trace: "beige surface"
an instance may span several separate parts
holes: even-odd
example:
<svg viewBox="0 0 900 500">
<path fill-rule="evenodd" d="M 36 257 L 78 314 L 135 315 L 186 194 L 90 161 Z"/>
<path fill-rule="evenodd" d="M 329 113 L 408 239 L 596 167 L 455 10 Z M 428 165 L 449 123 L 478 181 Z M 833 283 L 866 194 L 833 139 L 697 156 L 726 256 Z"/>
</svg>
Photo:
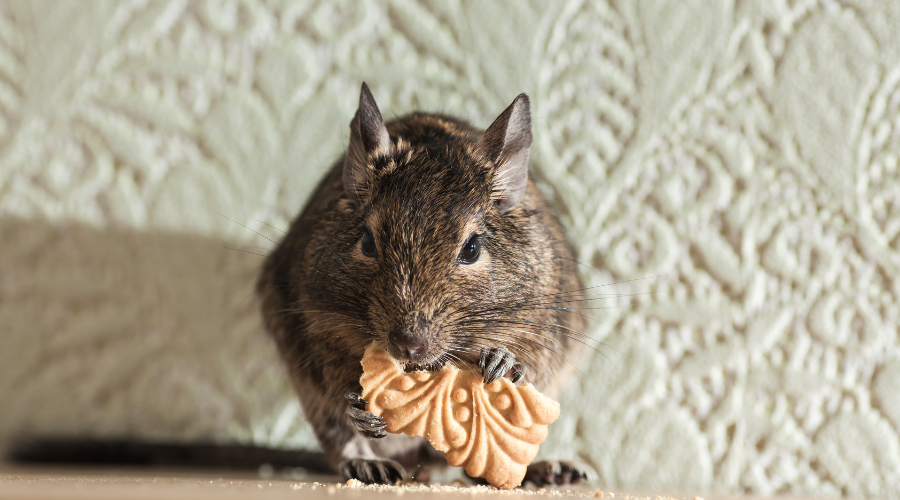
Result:
<svg viewBox="0 0 900 500">
<path fill-rule="evenodd" d="M 133 499 L 159 499 L 208 498 L 236 499 L 240 498 L 279 499 L 338 499 L 393 498 L 433 500 L 481 497 L 488 498 L 520 499 L 547 496 L 570 498 L 593 498 L 600 490 L 589 486 L 564 489 L 551 488 L 503 491 L 489 486 L 439 486 L 413 485 L 396 487 L 388 486 L 365 486 L 360 483 L 354 485 L 338 482 L 332 477 L 325 476 L 309 477 L 300 480 L 271 477 L 264 480 L 253 474 L 228 471 L 188 471 L 143 469 L 139 468 L 128 469 L 4 468 L 0 465 L 0 500 L 32 499 L 62 500 L 124 498 Z M 603 497 L 626 500 L 662 499 L 654 495 L 641 497 L 618 493 L 610 497 L 608 490 Z M 692 497 L 676 496 L 672 500 Z"/>
<path fill-rule="evenodd" d="M 560 398 L 562 413 L 540 451 L 549 457 L 579 456 L 596 469 L 605 487 L 686 487 L 773 494 L 899 498 L 900 490 L 900 41 L 900 2 L 892 0 L 433 0 L 427 1 L 283 0 L 0 0 L 0 445 L 16 436 L 49 434 L 170 440 L 218 440 L 287 447 L 316 447 L 273 347 L 262 333 L 251 285 L 262 257 L 227 249 L 266 253 L 276 239 L 343 147 L 362 81 L 368 82 L 386 118 L 418 108 L 457 114 L 485 126 L 521 91 L 530 95 L 534 120 L 533 171 L 562 214 L 589 286 L 602 286 L 593 310 L 592 346 L 577 379 Z"/>
</svg>

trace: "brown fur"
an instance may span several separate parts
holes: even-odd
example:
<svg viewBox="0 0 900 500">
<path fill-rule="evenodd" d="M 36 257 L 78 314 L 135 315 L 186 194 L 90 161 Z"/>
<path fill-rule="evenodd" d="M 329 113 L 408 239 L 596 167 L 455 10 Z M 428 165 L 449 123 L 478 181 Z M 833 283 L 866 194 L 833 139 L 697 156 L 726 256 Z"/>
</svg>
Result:
<svg viewBox="0 0 900 500">
<path fill-rule="evenodd" d="M 417 364 L 435 368 L 449 362 L 476 370 L 482 347 L 506 346 L 527 369 L 524 380 L 554 398 L 580 356 L 582 319 L 575 310 L 581 287 L 572 254 L 552 209 L 530 180 L 523 185 L 524 197 L 501 214 L 497 187 L 509 154 L 500 154 L 504 138 L 489 137 L 462 120 L 434 114 L 413 113 L 386 124 L 391 143 L 387 149 L 376 132 L 366 136 L 368 123 L 381 123 L 373 100 L 374 113 L 363 114 L 364 102 L 351 127 L 351 165 L 342 157 L 320 184 L 282 242 L 268 258 L 258 284 L 266 327 L 275 339 L 305 411 L 326 454 L 335 467 L 350 459 L 397 458 L 422 442 L 401 436 L 367 440 L 348 423 L 346 393 L 360 391 L 361 360 L 365 347 L 375 339 L 392 355 L 406 362 L 413 361 L 388 339 L 393 330 L 427 339 L 427 350 Z M 481 234 L 482 256 L 469 266 L 456 262 L 460 249 L 473 233 Z M 363 256 L 360 242 L 365 228 L 370 228 L 378 250 L 377 258 Z M 530 133 L 527 98 L 523 94 L 528 131 L 524 151 L 526 164 Z M 357 190 L 348 196 L 347 182 Z M 363 137 L 356 143 L 353 133 Z"/>
</svg>

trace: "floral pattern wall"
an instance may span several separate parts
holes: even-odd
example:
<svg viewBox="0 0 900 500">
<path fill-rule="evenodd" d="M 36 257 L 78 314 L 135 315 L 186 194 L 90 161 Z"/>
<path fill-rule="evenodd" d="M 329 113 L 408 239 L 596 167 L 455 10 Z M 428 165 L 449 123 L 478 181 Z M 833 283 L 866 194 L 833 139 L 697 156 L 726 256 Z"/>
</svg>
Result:
<svg viewBox="0 0 900 500">
<path fill-rule="evenodd" d="M 421 108 L 459 115 L 485 127 L 520 91 L 530 94 L 534 119 L 533 175 L 558 207 L 596 297 L 589 310 L 591 346 L 562 401 L 563 413 L 542 453 L 578 457 L 595 468 L 606 487 L 674 487 L 755 493 L 900 498 L 900 37 L 900 3 L 869 0 L 683 1 L 643 0 L 490 1 L 186 1 L 0 2 L 0 406 L 0 444 L 26 436 L 59 435 L 250 443 L 278 447 L 316 447 L 258 315 L 252 287 L 259 265 L 344 146 L 361 81 L 369 83 L 386 118 Z"/>
</svg>

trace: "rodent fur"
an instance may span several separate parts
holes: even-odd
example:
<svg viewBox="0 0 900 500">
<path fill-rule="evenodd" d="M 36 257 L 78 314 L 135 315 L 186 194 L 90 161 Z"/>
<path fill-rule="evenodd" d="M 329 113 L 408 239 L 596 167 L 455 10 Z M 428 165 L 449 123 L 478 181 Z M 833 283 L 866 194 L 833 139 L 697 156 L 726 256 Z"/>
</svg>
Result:
<svg viewBox="0 0 900 500">
<path fill-rule="evenodd" d="M 307 417 L 332 465 L 346 476 L 369 482 L 394 482 L 406 472 L 394 461 L 413 463 L 424 440 L 392 435 L 372 440 L 348 414 L 347 393 L 360 393 L 361 360 L 365 348 L 375 339 L 393 356 L 412 367 L 436 369 L 448 361 L 475 369 L 487 358 L 501 352 L 500 376 L 519 377 L 514 372 L 524 367 L 524 380 L 554 398 L 580 356 L 583 319 L 577 310 L 578 291 L 582 289 L 571 250 L 554 212 L 527 175 L 531 128 L 528 97 L 522 93 L 484 133 L 458 118 L 418 111 L 385 124 L 368 88 L 363 83 L 359 109 L 351 124 L 348 151 L 324 178 L 279 245 L 266 260 L 258 285 L 265 325 L 276 342 Z M 479 235 L 480 254 L 473 263 L 460 262 L 460 252 L 473 235 Z M 361 241 L 368 230 L 378 250 L 374 257 L 364 254 Z"/>
</svg>

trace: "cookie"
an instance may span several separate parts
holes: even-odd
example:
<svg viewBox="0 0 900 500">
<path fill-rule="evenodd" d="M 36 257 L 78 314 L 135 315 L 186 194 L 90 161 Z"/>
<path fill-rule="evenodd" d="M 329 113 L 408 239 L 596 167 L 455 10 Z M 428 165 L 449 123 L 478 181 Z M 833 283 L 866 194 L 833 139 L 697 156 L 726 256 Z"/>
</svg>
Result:
<svg viewBox="0 0 900 500">
<path fill-rule="evenodd" d="M 423 371 L 408 373 L 374 341 L 367 349 L 361 362 L 364 372 L 360 380 L 363 389 L 362 398 L 369 402 L 366 410 L 385 419 L 387 432 L 425 437 L 437 450 L 444 452 L 447 462 L 453 466 L 462 466 L 470 476 L 483 478 L 498 488 L 509 489 L 520 485 L 528 466 L 538 453 L 539 445 L 548 437 L 548 425 L 557 419 L 560 413 L 559 403 L 541 394 L 530 383 L 519 387 L 504 377 L 486 385 L 480 373 L 447 365 L 437 372 Z"/>
</svg>

